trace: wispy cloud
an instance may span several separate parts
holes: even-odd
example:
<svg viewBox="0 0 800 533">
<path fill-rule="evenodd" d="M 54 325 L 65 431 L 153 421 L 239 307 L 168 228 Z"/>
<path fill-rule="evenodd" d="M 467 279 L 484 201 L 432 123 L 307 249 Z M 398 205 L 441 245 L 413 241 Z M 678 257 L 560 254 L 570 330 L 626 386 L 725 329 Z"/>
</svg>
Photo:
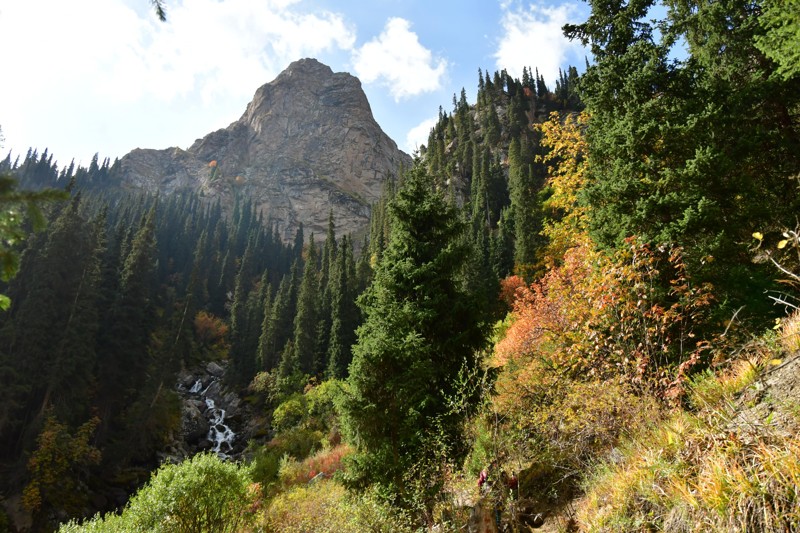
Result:
<svg viewBox="0 0 800 533">
<path fill-rule="evenodd" d="M 575 62 L 584 55 L 583 49 L 578 42 L 571 42 L 564 36 L 561 28 L 565 23 L 579 21 L 582 15 L 574 4 L 567 4 L 548 7 L 528 4 L 527 8 L 516 2 L 507 1 L 501 3 L 502 16 L 501 21 L 503 32 L 494 55 L 498 69 L 506 69 L 512 76 L 521 77 L 523 67 L 538 68 L 540 74 L 549 82 L 558 78 L 559 67 L 564 67 L 566 62 L 571 60 Z"/>
<path fill-rule="evenodd" d="M 365 83 L 379 82 L 386 85 L 396 101 L 423 93 L 435 91 L 441 87 L 441 81 L 447 69 L 447 60 L 436 57 L 420 43 L 417 34 L 412 31 L 410 21 L 400 18 L 390 18 L 379 36 L 366 43 L 353 53 L 353 67 L 357 76 Z"/>
</svg>

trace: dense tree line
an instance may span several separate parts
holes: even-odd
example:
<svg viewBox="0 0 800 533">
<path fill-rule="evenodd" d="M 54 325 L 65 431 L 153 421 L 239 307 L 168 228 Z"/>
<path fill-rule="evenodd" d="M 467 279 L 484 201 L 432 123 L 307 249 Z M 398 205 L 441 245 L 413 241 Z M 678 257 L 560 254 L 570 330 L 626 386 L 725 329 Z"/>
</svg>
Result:
<svg viewBox="0 0 800 533">
<path fill-rule="evenodd" d="M 491 75 L 479 69 L 477 101 L 473 106 L 468 103 L 463 88 L 459 98 L 453 97 L 453 112 L 447 113 L 440 108 L 438 123 L 431 129 L 428 144 L 420 148 L 425 164 L 431 174 L 444 186 L 469 218 L 476 238 L 485 241 L 481 246 L 487 249 L 495 278 L 502 278 L 514 272 L 520 273 L 530 280 L 541 271 L 540 251 L 545 243 L 540 234 L 544 215 L 542 205 L 548 193 L 545 183 L 545 169 L 540 160 L 546 151 L 540 145 L 540 135 L 533 125 L 545 121 L 551 111 L 572 112 L 583 109 L 578 93 L 579 74 L 574 66 L 562 71 L 552 92 L 538 71 L 524 68 L 521 80 L 513 78 L 504 69 Z"/>
<path fill-rule="evenodd" d="M 590 165 L 584 201 L 592 207 L 591 232 L 599 244 L 608 247 L 619 246 L 632 234 L 654 244 L 670 243 L 684 247 L 689 271 L 701 280 L 714 282 L 725 312 L 729 314 L 742 304 L 750 317 L 768 315 L 761 292 L 770 286 L 773 271 L 753 264 L 748 249 L 755 231 L 777 236 L 794 223 L 798 211 L 797 174 L 800 169 L 800 141 L 798 119 L 800 78 L 782 75 L 786 68 L 768 57 L 759 47 L 785 39 L 773 23 L 779 10 L 788 30 L 796 19 L 795 8 L 737 0 L 716 3 L 667 1 L 667 16 L 661 21 L 647 21 L 646 14 L 655 1 L 643 0 L 627 4 L 591 1 L 592 14 L 585 23 L 565 27 L 566 34 L 590 47 L 595 60 L 581 81 L 581 94 L 591 115 L 587 131 Z M 762 10 L 769 6 L 770 17 L 762 18 Z M 778 61 L 789 54 L 785 51 L 774 56 Z M 673 53 L 685 44 L 685 54 Z"/>
<path fill-rule="evenodd" d="M 93 160 L 89 168 L 71 166 L 59 171 L 50 154 L 30 151 L 21 163 L 5 159 L 3 169 L 19 180 L 21 189 L 66 188 L 72 192 L 70 200 L 43 207 L 47 228 L 30 236 L 22 254 L 20 272 L 3 290 L 13 302 L 0 318 L 0 374 L 9 378 L 0 393 L 0 448 L 10 475 L 3 478 L 7 490 L 31 481 L 25 472 L 26 458 L 41 448 L 41 433 L 57 426 L 65 437 L 94 419 L 91 441 L 103 459 L 74 474 L 91 481 L 76 496 L 82 499 L 128 465 L 149 464 L 180 424 L 180 406 L 174 390 L 176 372 L 207 359 L 229 358 L 229 385 L 244 390 L 259 371 L 287 377 L 296 371 L 300 376 L 345 376 L 350 360 L 355 328 L 360 320 L 354 297 L 366 284 L 366 268 L 358 268 L 350 236 L 337 240 L 333 219 L 320 251 L 312 235 L 307 244 L 301 227 L 292 243 L 281 242 L 276 224 L 264 218 L 246 198 L 237 198 L 229 213 L 221 205 L 190 194 L 158 197 L 126 193 L 98 186 L 108 179 L 110 163 Z M 38 500 L 37 516 L 44 516 L 63 502 L 49 500 Z"/>
</svg>

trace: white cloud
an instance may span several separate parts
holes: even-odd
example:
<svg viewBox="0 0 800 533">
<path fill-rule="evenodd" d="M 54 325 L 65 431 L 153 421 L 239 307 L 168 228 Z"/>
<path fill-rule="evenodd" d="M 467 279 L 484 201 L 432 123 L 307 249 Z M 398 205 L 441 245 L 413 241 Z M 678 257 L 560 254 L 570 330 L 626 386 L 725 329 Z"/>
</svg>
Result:
<svg viewBox="0 0 800 533">
<path fill-rule="evenodd" d="M 290 61 L 333 48 L 350 49 L 356 38 L 340 15 L 324 11 L 317 14 L 305 14 L 289 10 L 294 1 L 262 2 L 247 0 L 193 0 L 171 6 L 166 24 L 154 21 L 129 21 L 138 26 L 139 32 L 124 40 L 111 40 L 113 58 L 100 90 L 112 96 L 135 99 L 145 92 L 169 100 L 197 90 L 206 102 L 226 93 L 251 95 L 255 88 L 274 76 Z"/>
<path fill-rule="evenodd" d="M 195 118 L 184 115 L 202 109 L 207 122 L 214 114 L 215 126 L 230 109 L 242 109 L 257 87 L 270 80 L 292 60 L 338 50 L 350 51 L 355 43 L 355 31 L 340 14 L 326 11 L 303 12 L 296 0 L 178 0 L 167 2 L 167 23 L 157 21 L 147 0 L 83 0 L 74 3 L 61 0 L 4 1 L 0 2 L 0 48 L 3 52 L 4 81 L 0 86 L 0 119 L 9 147 L 19 150 L 28 145 L 47 146 L 60 157 L 87 157 L 74 148 L 79 141 L 93 147 L 81 149 L 120 155 L 136 145 L 114 146 L 108 130 L 121 126 L 122 115 L 136 115 L 141 126 L 151 123 L 150 131 L 139 134 L 142 141 L 130 141 L 130 132 L 125 132 L 127 142 L 150 146 L 161 141 L 151 124 L 166 120 L 197 126 Z M 70 138 L 58 146 L 57 138 L 71 128 Z"/>
<path fill-rule="evenodd" d="M 440 88 L 442 78 L 447 68 L 447 61 L 442 58 L 435 58 L 430 50 L 421 45 L 417 35 L 410 30 L 410 22 L 401 18 L 389 18 L 382 33 L 355 51 L 353 55 L 355 73 L 364 83 L 380 82 L 387 86 L 396 101 L 423 93 L 434 91 Z"/>
<path fill-rule="evenodd" d="M 564 36 L 561 27 L 568 22 L 575 22 L 575 18 L 580 18 L 576 6 L 569 4 L 550 7 L 542 7 L 532 4 L 526 9 L 512 2 L 502 2 L 501 7 L 503 13 L 501 22 L 504 32 L 494 56 L 498 70 L 506 69 L 508 73 L 517 78 L 521 77 L 523 67 L 536 68 L 546 81 L 552 82 L 558 78 L 559 67 L 564 68 L 568 59 L 582 58 L 582 48 L 579 43 L 570 41 Z"/>
<path fill-rule="evenodd" d="M 438 120 L 435 116 L 424 120 L 416 126 L 409 130 L 406 136 L 404 150 L 410 154 L 417 150 L 421 145 L 427 145 L 431 129 L 435 126 Z"/>
</svg>

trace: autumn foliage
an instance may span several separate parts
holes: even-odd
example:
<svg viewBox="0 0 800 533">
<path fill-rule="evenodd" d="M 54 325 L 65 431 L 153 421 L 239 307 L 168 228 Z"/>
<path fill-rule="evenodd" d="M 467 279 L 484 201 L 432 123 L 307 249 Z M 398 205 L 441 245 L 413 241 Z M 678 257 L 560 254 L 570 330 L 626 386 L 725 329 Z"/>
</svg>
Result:
<svg viewBox="0 0 800 533">
<path fill-rule="evenodd" d="M 509 309 L 513 308 L 517 298 L 518 291 L 527 287 L 527 285 L 522 277 L 516 275 L 512 275 L 500 281 L 500 292 L 499 299 L 507 305 Z"/>
<path fill-rule="evenodd" d="M 100 421 L 96 416 L 79 427 L 74 433 L 64 424 L 50 414 L 45 420 L 44 425 L 37 439 L 37 447 L 28 460 L 28 471 L 31 479 L 23 491 L 22 501 L 25 509 L 42 517 L 53 509 L 60 509 L 73 516 L 81 512 L 88 499 L 85 482 L 91 468 L 99 463 L 101 459 L 100 451 L 90 443 Z"/>
<path fill-rule="evenodd" d="M 348 455 L 352 453 L 352 449 L 347 444 L 341 444 L 332 448 L 323 449 L 301 461 L 288 461 L 281 467 L 280 480 L 284 488 L 300 484 L 307 483 L 318 476 L 325 478 L 329 478 L 342 469 L 342 460 Z"/>
<path fill-rule="evenodd" d="M 554 112 L 548 121 L 534 126 L 542 136 L 541 145 L 549 150 L 545 155 L 539 157 L 538 161 L 547 166 L 548 176 L 547 185 L 551 194 L 543 206 L 548 214 L 542 234 L 547 237 L 548 242 L 543 258 L 544 264 L 549 268 L 559 265 L 568 250 L 577 246 L 589 245 L 590 241 L 588 234 L 589 209 L 579 201 L 580 191 L 585 187 L 588 170 L 588 145 L 583 133 L 590 118 L 585 113 L 568 115 L 562 119 L 559 114 Z"/>
<path fill-rule="evenodd" d="M 199 311 L 194 319 L 194 325 L 196 338 L 202 347 L 209 347 L 217 344 L 223 341 L 229 330 L 229 328 L 222 319 L 204 311 Z"/>
<path fill-rule="evenodd" d="M 539 127 L 543 144 L 551 151 L 539 160 L 548 167 L 550 196 L 545 206 L 547 215 L 543 232 L 549 243 L 541 253 L 546 272 L 530 285 L 514 275 L 501 281 L 501 298 L 512 308 L 493 354 L 492 366 L 500 367 L 490 413 L 481 421 L 474 455 L 484 461 L 497 457 L 508 466 L 527 465 L 519 472 L 520 492 L 557 506 L 580 492 L 580 476 L 586 467 L 618 446 L 622 436 L 648 422 L 659 418 L 663 404 L 673 404 L 683 398 L 689 375 L 711 361 L 711 345 L 704 328 L 710 321 L 712 286 L 694 282 L 688 274 L 681 247 L 666 245 L 655 246 L 632 236 L 614 250 L 599 248 L 589 233 L 590 208 L 580 200 L 589 164 L 583 132 L 588 119 L 585 115 L 554 116 Z"/>
<path fill-rule="evenodd" d="M 498 364 L 536 359 L 558 373 L 572 378 L 609 380 L 617 379 L 638 389 L 672 397 L 679 394 L 687 373 L 700 362 L 711 345 L 698 337 L 697 325 L 706 321 L 712 299 L 710 284 L 695 284 L 689 277 L 680 248 L 667 245 L 656 248 L 633 237 L 615 251 L 599 250 L 587 232 L 589 212 L 579 201 L 579 192 L 584 185 L 588 164 L 583 130 L 588 119 L 584 114 L 563 119 L 554 113 L 549 121 L 540 126 L 542 144 L 551 150 L 542 160 L 549 168 L 548 184 L 553 192 L 548 203 L 550 215 L 544 231 L 550 242 L 545 261 L 550 267 L 541 278 L 527 287 L 514 277 L 502 281 L 504 299 L 514 294 L 512 324 L 496 347 Z"/>
<path fill-rule="evenodd" d="M 505 337 L 495 348 L 500 363 L 523 358 L 540 358 L 558 372 L 574 377 L 609 379 L 620 378 L 640 388 L 646 388 L 662 394 L 674 395 L 690 369 L 699 363 L 710 345 L 696 336 L 695 324 L 701 322 L 711 303 L 711 287 L 707 285 L 696 286 L 687 277 L 680 249 L 652 250 L 646 245 L 630 238 L 625 248 L 610 256 L 584 245 L 570 249 L 565 255 L 562 266 L 550 269 L 539 281 L 518 290 L 513 313 L 514 320 Z"/>
</svg>

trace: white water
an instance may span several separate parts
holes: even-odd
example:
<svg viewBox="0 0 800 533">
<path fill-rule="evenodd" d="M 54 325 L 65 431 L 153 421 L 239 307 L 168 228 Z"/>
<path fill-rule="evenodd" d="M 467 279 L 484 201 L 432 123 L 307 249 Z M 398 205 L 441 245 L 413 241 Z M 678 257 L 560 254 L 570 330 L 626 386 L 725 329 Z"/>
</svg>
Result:
<svg viewBox="0 0 800 533">
<path fill-rule="evenodd" d="M 212 449 L 216 454 L 222 458 L 229 458 L 228 453 L 232 451 L 232 444 L 236 434 L 224 423 L 226 415 L 226 410 L 215 408 L 215 404 L 212 399 L 206 398 L 205 402 L 207 406 L 207 413 L 211 413 L 210 420 L 210 428 L 207 439 L 213 443 Z"/>
<path fill-rule="evenodd" d="M 212 444 L 212 450 L 221 458 L 228 458 L 233 448 L 233 442 L 236 436 L 234 432 L 229 426 L 225 424 L 226 413 L 225 409 L 217 408 L 213 399 L 205 397 L 207 392 L 216 379 L 212 379 L 208 386 L 203 389 L 203 384 L 199 378 L 189 390 L 189 393 L 197 395 L 205 402 L 207 408 L 204 416 L 208 419 L 210 427 L 207 438 Z"/>
</svg>

